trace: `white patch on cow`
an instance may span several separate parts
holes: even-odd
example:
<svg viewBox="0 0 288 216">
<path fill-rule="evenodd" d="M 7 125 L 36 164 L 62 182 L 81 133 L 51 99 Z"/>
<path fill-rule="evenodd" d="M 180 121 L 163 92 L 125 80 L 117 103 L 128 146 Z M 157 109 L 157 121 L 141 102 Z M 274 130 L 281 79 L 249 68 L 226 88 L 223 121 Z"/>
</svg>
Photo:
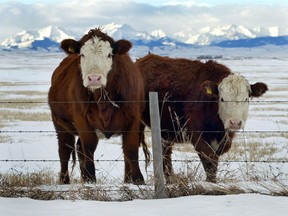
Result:
<svg viewBox="0 0 288 216">
<path fill-rule="evenodd" d="M 249 96 L 251 89 L 250 85 L 246 79 L 239 75 L 234 74 L 230 75 L 222 80 L 218 87 L 219 93 L 219 116 L 223 123 L 226 130 L 230 130 L 234 131 L 235 130 L 244 129 L 246 121 L 248 116 Z"/>
<path fill-rule="evenodd" d="M 106 87 L 108 73 L 112 70 L 112 49 L 110 44 L 108 41 L 104 41 L 97 37 L 94 37 L 85 42 L 85 43 L 80 50 L 81 59 L 80 61 L 80 65 L 82 73 L 83 83 L 84 87 L 88 87 L 90 90 L 94 90 L 102 87 L 102 86 Z"/>
<path fill-rule="evenodd" d="M 220 145 L 215 138 L 211 143 L 211 146 L 214 152 L 216 152 L 218 149 Z"/>
</svg>

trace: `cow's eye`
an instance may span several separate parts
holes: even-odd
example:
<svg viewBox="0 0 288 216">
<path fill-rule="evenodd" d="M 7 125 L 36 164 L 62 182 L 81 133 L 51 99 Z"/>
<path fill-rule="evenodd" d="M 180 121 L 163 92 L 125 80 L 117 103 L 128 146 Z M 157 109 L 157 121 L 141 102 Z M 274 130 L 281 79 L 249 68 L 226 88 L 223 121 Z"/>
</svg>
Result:
<svg viewBox="0 0 288 216">
<path fill-rule="evenodd" d="M 84 57 L 84 54 L 79 55 L 82 57 Z"/>
<path fill-rule="evenodd" d="M 224 102 L 224 99 L 223 98 L 219 99 L 222 101 L 220 102 Z"/>
<path fill-rule="evenodd" d="M 112 58 L 112 54 L 110 52 L 108 55 L 108 58 Z"/>
</svg>

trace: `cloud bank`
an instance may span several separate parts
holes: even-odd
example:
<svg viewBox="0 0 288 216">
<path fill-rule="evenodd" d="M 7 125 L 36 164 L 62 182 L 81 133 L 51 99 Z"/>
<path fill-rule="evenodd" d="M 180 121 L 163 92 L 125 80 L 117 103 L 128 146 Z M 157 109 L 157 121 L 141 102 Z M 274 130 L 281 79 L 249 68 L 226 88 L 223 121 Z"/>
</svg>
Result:
<svg viewBox="0 0 288 216">
<path fill-rule="evenodd" d="M 113 22 L 121 24 L 127 24 L 138 30 L 143 30 L 150 32 L 157 29 L 161 29 L 168 34 L 172 34 L 182 30 L 189 30 L 196 31 L 207 26 L 212 27 L 231 24 L 242 25 L 249 27 L 262 26 L 278 26 L 285 29 L 288 29 L 288 5 L 234 5 L 230 4 L 211 6 L 183 5 L 170 5 L 154 6 L 143 3 L 136 3 L 131 0 L 121 0 L 116 1 L 110 0 L 74 0 L 70 1 L 62 1 L 59 3 L 46 3 L 28 4 L 17 2 L 12 3 L 0 4 L 0 41 L 13 36 L 20 31 L 25 30 L 35 30 L 50 25 L 56 25 L 65 29 L 68 29 L 80 34 L 92 28 Z"/>
</svg>

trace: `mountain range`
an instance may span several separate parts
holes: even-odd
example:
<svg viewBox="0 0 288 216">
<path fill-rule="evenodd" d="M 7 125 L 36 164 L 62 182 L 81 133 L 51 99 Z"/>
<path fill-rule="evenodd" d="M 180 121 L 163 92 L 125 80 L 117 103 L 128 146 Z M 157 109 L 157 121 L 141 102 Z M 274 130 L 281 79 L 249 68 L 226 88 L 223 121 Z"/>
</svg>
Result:
<svg viewBox="0 0 288 216">
<path fill-rule="evenodd" d="M 206 46 L 233 47 L 253 47 L 267 45 L 288 45 L 288 29 L 281 29 L 277 26 L 271 27 L 257 27 L 250 29 L 241 25 L 240 26 L 232 25 L 220 26 L 216 28 L 206 27 L 196 32 L 192 30 L 187 30 L 168 35 L 163 30 L 156 30 L 150 33 L 143 31 L 139 31 L 126 24 L 123 25 L 112 23 L 101 27 L 103 32 L 105 32 L 116 40 L 122 39 L 123 38 L 131 41 L 136 46 L 145 46 L 150 48 L 157 47 L 188 47 L 205 45 Z M 69 38 L 78 39 L 82 36 L 56 26 L 49 26 L 41 29 L 32 31 L 32 30 L 20 32 L 15 37 L 9 38 L 0 43 L 0 50 L 16 50 L 20 49 L 27 50 L 32 50 L 59 51 L 59 43 L 64 39 Z"/>
</svg>

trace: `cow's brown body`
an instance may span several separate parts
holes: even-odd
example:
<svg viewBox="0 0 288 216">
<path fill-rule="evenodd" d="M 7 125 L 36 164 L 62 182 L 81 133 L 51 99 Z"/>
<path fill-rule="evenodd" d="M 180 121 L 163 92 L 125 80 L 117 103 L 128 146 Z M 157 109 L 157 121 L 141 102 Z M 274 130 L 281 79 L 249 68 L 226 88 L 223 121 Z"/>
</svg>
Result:
<svg viewBox="0 0 288 216">
<path fill-rule="evenodd" d="M 207 175 L 207 180 L 212 182 L 216 181 L 216 176 L 218 160 L 219 156 L 226 152 L 230 149 L 235 132 L 229 132 L 225 131 L 223 124 L 218 114 L 218 97 L 203 91 L 206 79 L 217 85 L 226 77 L 232 73 L 226 66 L 210 61 L 203 63 L 199 61 L 193 61 L 186 59 L 174 59 L 150 54 L 137 60 L 136 64 L 139 68 L 144 79 L 145 84 L 145 96 L 147 101 L 149 91 L 153 91 L 158 92 L 161 123 L 161 130 L 162 138 L 166 141 L 163 145 L 163 161 L 165 176 L 168 181 L 173 173 L 171 160 L 172 144 L 176 142 L 182 142 L 187 140 L 193 144 L 201 160 Z M 143 121 L 150 127 L 149 106 L 147 102 L 143 117 Z M 216 149 L 211 146 L 216 140 L 220 144 Z"/>
<path fill-rule="evenodd" d="M 81 174 L 84 181 L 95 181 L 94 152 L 97 146 L 98 140 L 96 133 L 96 129 L 101 131 L 108 138 L 115 134 L 121 134 L 123 139 L 123 148 L 125 163 L 125 182 L 144 183 L 144 180 L 139 168 L 138 159 L 139 137 L 138 133 L 139 129 L 141 114 L 144 107 L 139 101 L 144 101 L 143 82 L 142 77 L 139 71 L 135 65 L 131 60 L 128 54 L 114 54 L 112 69 L 109 73 L 107 79 L 107 86 L 91 91 L 83 86 L 80 67 L 80 56 L 66 51 L 69 55 L 63 60 L 53 73 L 51 87 L 49 93 L 49 104 L 51 108 L 52 118 L 58 138 L 59 150 L 59 154 L 61 165 L 60 181 L 63 183 L 69 183 L 68 164 L 69 159 L 75 147 L 75 136 L 80 136 L 77 143 L 78 151 L 78 155 L 80 162 Z M 82 39 L 88 37 L 86 34 Z"/>
</svg>

